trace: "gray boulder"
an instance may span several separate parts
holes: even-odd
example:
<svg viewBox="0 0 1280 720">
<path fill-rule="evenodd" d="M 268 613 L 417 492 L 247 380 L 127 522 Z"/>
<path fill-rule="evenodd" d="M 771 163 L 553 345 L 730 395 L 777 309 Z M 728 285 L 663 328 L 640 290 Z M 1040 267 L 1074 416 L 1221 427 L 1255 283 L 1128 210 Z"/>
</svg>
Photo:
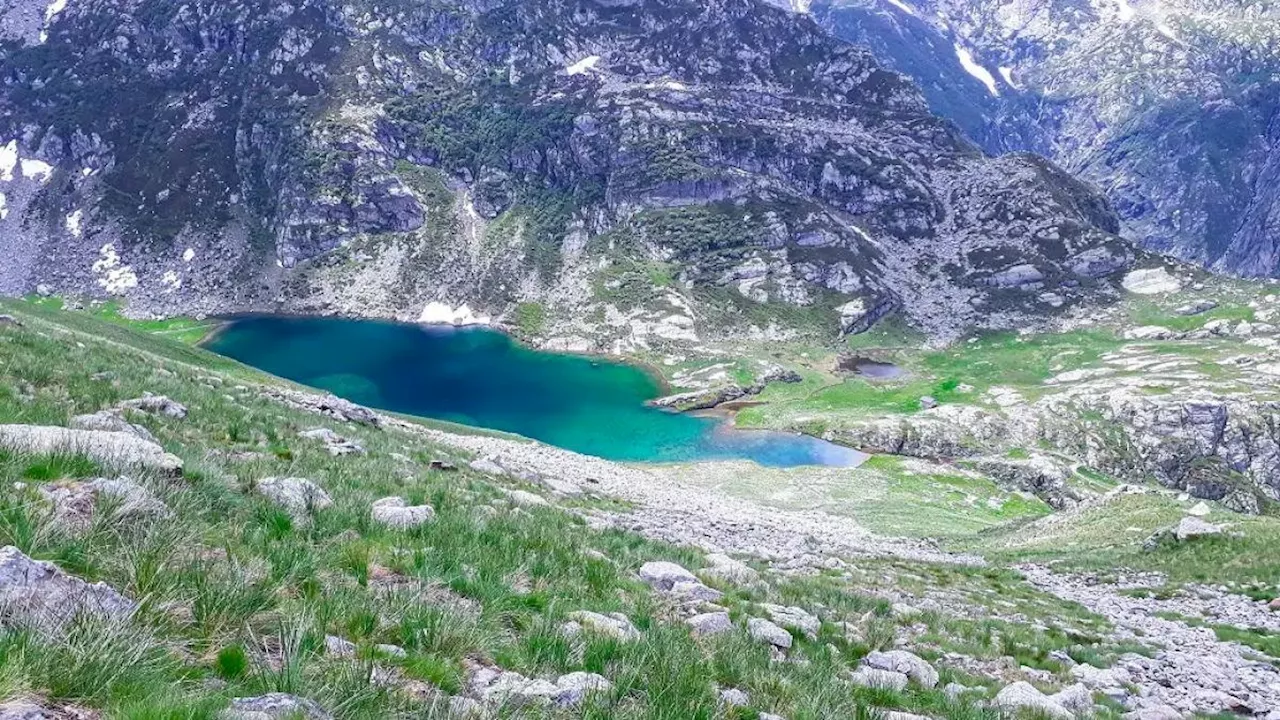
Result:
<svg viewBox="0 0 1280 720">
<path fill-rule="evenodd" d="M 68 426 L 73 429 L 90 430 L 113 432 L 124 432 L 132 434 L 148 442 L 156 442 L 155 437 L 144 427 L 127 421 L 117 410 L 105 410 L 94 413 L 78 415 L 71 418 Z"/>
<path fill-rule="evenodd" d="M 104 583 L 90 583 L 64 572 L 52 563 L 34 560 L 12 545 L 0 549 L 0 617 L 5 625 L 11 627 L 29 627 L 42 632 L 56 633 L 68 622 L 78 616 L 91 616 L 101 619 L 123 621 L 130 617 L 136 608 L 135 603 Z"/>
<path fill-rule="evenodd" d="M 719 553 L 712 553 L 705 556 L 710 566 L 702 569 L 698 572 L 705 577 L 713 578 L 737 585 L 748 585 L 759 580 L 759 573 L 748 565 L 725 554 Z"/>
<path fill-rule="evenodd" d="M 668 591 L 678 582 L 687 582 L 698 583 L 698 579 L 689 571 L 683 567 L 675 563 L 664 561 L 651 561 L 642 565 L 638 572 L 640 578 L 652 587 L 659 590 Z"/>
<path fill-rule="evenodd" d="M 290 477 L 267 477 L 256 481 L 255 488 L 258 493 L 281 507 L 297 521 L 306 523 L 312 511 L 330 508 L 334 503 L 327 493 L 312 481 L 304 478 Z"/>
<path fill-rule="evenodd" d="M 1074 714 L 1042 693 L 1028 682 L 1020 681 L 1003 688 L 996 696 L 994 701 L 997 707 L 1007 712 L 1033 711 L 1058 720 L 1073 720 Z"/>
<path fill-rule="evenodd" d="M 570 621 L 578 625 L 580 629 L 616 638 L 620 640 L 633 640 L 639 638 L 641 633 L 626 616 L 620 613 L 614 613 L 606 615 L 590 611 L 577 611 L 569 614 Z"/>
<path fill-rule="evenodd" d="M 0 448 L 39 455 L 64 454 L 82 454 L 100 464 L 117 467 L 140 467 L 171 475 L 181 474 L 182 460 L 166 451 L 159 445 L 126 432 L 112 432 L 17 424 L 13 425 L 0 425 Z"/>
<path fill-rule="evenodd" d="M 324 444 L 331 456 L 343 456 L 353 454 L 362 454 L 366 451 L 360 444 L 337 433 L 327 428 L 320 427 L 299 431 L 299 436 L 308 439 L 320 441 Z"/>
<path fill-rule="evenodd" d="M 1223 531 L 1222 526 L 1210 523 L 1198 517 L 1189 515 L 1182 518 L 1173 531 L 1174 538 L 1180 542 L 1201 537 L 1220 535 Z"/>
<path fill-rule="evenodd" d="M 332 716 L 318 704 L 311 700 L 284 693 L 269 693 L 261 696 L 236 698 L 232 700 L 230 706 L 219 715 L 220 720 L 330 720 Z"/>
<path fill-rule="evenodd" d="M 895 671 L 878 669 L 864 666 L 857 669 L 849 676 L 852 683 L 860 687 L 887 689 L 901 691 L 906 689 L 909 679 L 905 674 Z"/>
<path fill-rule="evenodd" d="M 766 643 L 782 649 L 789 649 L 793 643 L 793 638 L 786 630 L 767 620 L 760 618 L 750 618 L 748 622 L 748 633 L 755 641 Z"/>
<path fill-rule="evenodd" d="M 168 517 L 172 514 L 168 507 L 148 490 L 127 477 L 113 478 L 100 478 L 86 482 L 66 482 L 42 485 L 39 489 L 40 494 L 53 505 L 55 523 L 69 530 L 78 531 L 86 529 L 91 522 L 101 499 L 108 498 L 116 504 L 112 516 L 113 521 L 125 521 L 146 518 Z"/>
<path fill-rule="evenodd" d="M 165 396 L 145 393 L 142 397 L 121 402 L 118 407 L 152 414 L 161 415 L 176 419 L 186 419 L 189 410 L 183 405 Z"/>
<path fill-rule="evenodd" d="M 417 527 L 432 521 L 435 517 L 435 510 L 429 505 L 408 506 L 402 497 L 394 496 L 381 499 L 373 503 L 371 507 L 371 516 L 374 521 L 395 529 L 409 529 Z"/>
<path fill-rule="evenodd" d="M 863 660 L 864 665 L 871 668 L 902 673 L 923 687 L 930 688 L 934 687 L 938 681 L 938 673 L 929 663 L 913 653 L 901 650 L 883 651 L 870 652 Z"/>
<path fill-rule="evenodd" d="M 814 639 L 821 626 L 821 620 L 799 607 L 762 603 L 761 607 L 770 617 L 772 621 L 785 628 L 792 628 L 800 631 L 810 639 Z"/>
<path fill-rule="evenodd" d="M 708 636 L 730 631 L 733 626 L 729 614 L 725 612 L 710 612 L 695 615 L 684 620 L 691 628 L 695 635 Z"/>
</svg>

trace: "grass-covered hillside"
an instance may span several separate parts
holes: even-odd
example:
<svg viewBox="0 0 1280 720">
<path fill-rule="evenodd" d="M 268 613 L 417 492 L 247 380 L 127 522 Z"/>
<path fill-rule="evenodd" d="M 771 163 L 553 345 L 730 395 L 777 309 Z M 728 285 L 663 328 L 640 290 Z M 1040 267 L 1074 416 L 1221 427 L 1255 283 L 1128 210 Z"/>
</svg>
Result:
<svg viewBox="0 0 1280 720">
<path fill-rule="evenodd" d="M 167 338 L 76 313 L 7 302 L 0 337 L 0 417 L 5 423 L 58 426 L 153 392 L 185 407 L 185 414 L 126 410 L 120 414 L 183 461 L 180 477 L 117 464 L 92 452 L 0 452 L 0 542 L 71 576 L 104 583 L 126 600 L 127 611 L 68 601 L 55 613 L 29 597 L 44 590 L 0 573 L 0 596 L 10 608 L 0 642 L 0 695 L 55 711 L 132 718 L 212 717 L 230 707 L 263 707 L 246 699 L 281 692 L 316 703 L 273 698 L 289 712 L 340 717 L 448 717 L 475 711 L 514 717 L 859 717 L 879 709 L 958 718 L 996 716 L 986 703 L 1009 678 L 980 671 L 1012 656 L 1046 692 L 1068 683 L 1071 658 L 1106 665 L 1128 649 L 1109 640 L 1104 619 L 1031 588 L 1009 571 L 879 559 L 841 559 L 822 572 L 783 573 L 752 557 L 747 566 L 616 530 L 592 530 L 577 513 L 618 504 L 605 498 L 554 496 L 542 484 L 502 480 L 468 467 L 471 457 L 402 429 L 341 423 L 265 397 L 266 377 Z M 942 677 L 935 683 L 862 687 L 851 673 L 873 652 L 903 646 L 932 661 Z M 402 529 L 375 520 L 371 507 L 390 495 L 433 508 L 427 523 Z M 330 499 L 283 505 L 265 496 L 263 478 L 308 478 Z M 675 593 L 641 579 L 640 567 L 652 561 L 674 561 L 702 577 Z M 952 607 L 909 612 L 904 600 L 940 587 L 964 601 Z M 302 431 L 326 427 L 364 450 L 337 456 Z M 750 629 L 766 618 L 794 628 L 771 641 L 755 640 Z M 94 478 L 132 480 L 123 495 Z M 718 631 L 701 634 L 686 621 L 691 614 Z M 766 603 L 801 609 L 797 615 L 770 609 Z M 1037 627 L 1009 621 L 1035 616 Z"/>
</svg>

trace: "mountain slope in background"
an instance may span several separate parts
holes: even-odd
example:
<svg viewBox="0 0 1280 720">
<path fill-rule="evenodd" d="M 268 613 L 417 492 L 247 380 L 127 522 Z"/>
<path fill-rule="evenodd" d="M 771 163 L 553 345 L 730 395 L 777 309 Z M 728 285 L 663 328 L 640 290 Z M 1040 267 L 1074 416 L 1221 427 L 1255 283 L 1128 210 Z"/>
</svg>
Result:
<svg viewBox="0 0 1280 720">
<path fill-rule="evenodd" d="M 0 277 L 0 290 L 122 295 L 135 310 L 165 313 L 274 309 L 416 318 L 427 304 L 446 315 L 505 314 L 559 347 L 633 347 L 651 336 L 694 340 L 705 325 L 756 332 L 808 323 L 828 334 L 861 330 L 896 307 L 935 337 L 952 337 L 966 327 L 1028 324 L 1085 300 L 1105 302 L 1115 294 L 1108 277 L 1133 261 L 1113 213 L 1097 192 L 1041 159 L 1023 153 L 989 158 L 931 110 L 915 85 L 878 65 L 867 50 L 833 40 L 809 20 L 747 0 L 481 3 L 203 2 L 178 6 L 147 0 L 108 0 L 68 6 L 46 19 L 19 1 L 5 13 L 0 118 L 6 208 L 0 227 L 13 262 Z"/>
<path fill-rule="evenodd" d="M 1280 5 L 1256 0 L 900 0 L 839 0 L 804 8 L 838 37 L 870 47 L 881 61 L 917 80 L 934 111 L 952 120 L 991 152 L 1026 150 L 1045 155 L 1078 176 L 1102 187 L 1123 219 L 1124 234 L 1144 246 L 1222 271 L 1249 276 L 1280 276 Z"/>
</svg>

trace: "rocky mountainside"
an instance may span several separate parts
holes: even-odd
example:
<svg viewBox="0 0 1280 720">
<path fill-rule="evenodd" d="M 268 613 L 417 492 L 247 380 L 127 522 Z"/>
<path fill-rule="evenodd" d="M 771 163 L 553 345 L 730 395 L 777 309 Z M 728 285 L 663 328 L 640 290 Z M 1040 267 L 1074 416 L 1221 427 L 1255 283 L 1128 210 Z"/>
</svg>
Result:
<svg viewBox="0 0 1280 720">
<path fill-rule="evenodd" d="M 1280 192 L 1276 181 L 1280 166 L 1280 5 L 1256 0 L 838 0 L 801 6 L 839 37 L 868 46 L 889 66 L 911 76 L 920 84 L 934 111 L 952 120 L 991 152 L 1026 150 L 1043 154 L 1078 176 L 1102 187 L 1121 216 L 1124 235 L 1144 246 L 1227 272 L 1250 276 L 1280 276 Z"/>
<path fill-rule="evenodd" d="M 124 296 L 132 312 L 199 313 L 268 309 L 417 318 L 422 312 L 467 322 L 498 318 L 558 347 L 642 348 L 650 337 L 692 340 L 706 332 L 773 333 L 810 326 L 828 337 L 862 330 L 895 308 L 935 337 L 953 337 L 965 327 L 1023 325 L 1084 301 L 1106 303 L 1116 296 L 1109 276 L 1133 261 L 1105 198 L 1049 163 L 1025 153 L 990 158 L 937 115 L 909 79 L 881 67 L 866 49 L 834 40 L 808 19 L 747 0 L 684 0 L 338 4 L 329 0 L 169 3 L 150 0 L 105 0 L 44 7 L 13 1 L 3 10 L 0 85 L 0 232 L 11 260 L 0 272 L 0 291 Z"/>
</svg>

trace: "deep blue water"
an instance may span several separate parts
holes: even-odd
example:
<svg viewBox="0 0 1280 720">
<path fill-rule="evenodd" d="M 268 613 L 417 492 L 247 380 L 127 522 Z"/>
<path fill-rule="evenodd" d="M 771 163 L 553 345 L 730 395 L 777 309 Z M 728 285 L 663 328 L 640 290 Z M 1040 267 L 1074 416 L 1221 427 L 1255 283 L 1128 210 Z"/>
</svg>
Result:
<svg viewBox="0 0 1280 720">
<path fill-rule="evenodd" d="M 720 459 L 749 459 L 768 466 L 827 465 L 852 466 L 866 457 L 856 451 L 802 435 L 734 428 L 724 419 L 669 412 L 644 405 L 662 393 L 659 382 L 638 367 L 591 357 L 536 351 L 517 344 L 500 332 L 478 328 L 433 327 L 380 321 L 309 317 L 254 316 L 234 319 L 206 345 L 209 349 L 276 375 L 376 408 L 514 433 L 582 453 L 619 461 L 678 462 Z"/>
</svg>

